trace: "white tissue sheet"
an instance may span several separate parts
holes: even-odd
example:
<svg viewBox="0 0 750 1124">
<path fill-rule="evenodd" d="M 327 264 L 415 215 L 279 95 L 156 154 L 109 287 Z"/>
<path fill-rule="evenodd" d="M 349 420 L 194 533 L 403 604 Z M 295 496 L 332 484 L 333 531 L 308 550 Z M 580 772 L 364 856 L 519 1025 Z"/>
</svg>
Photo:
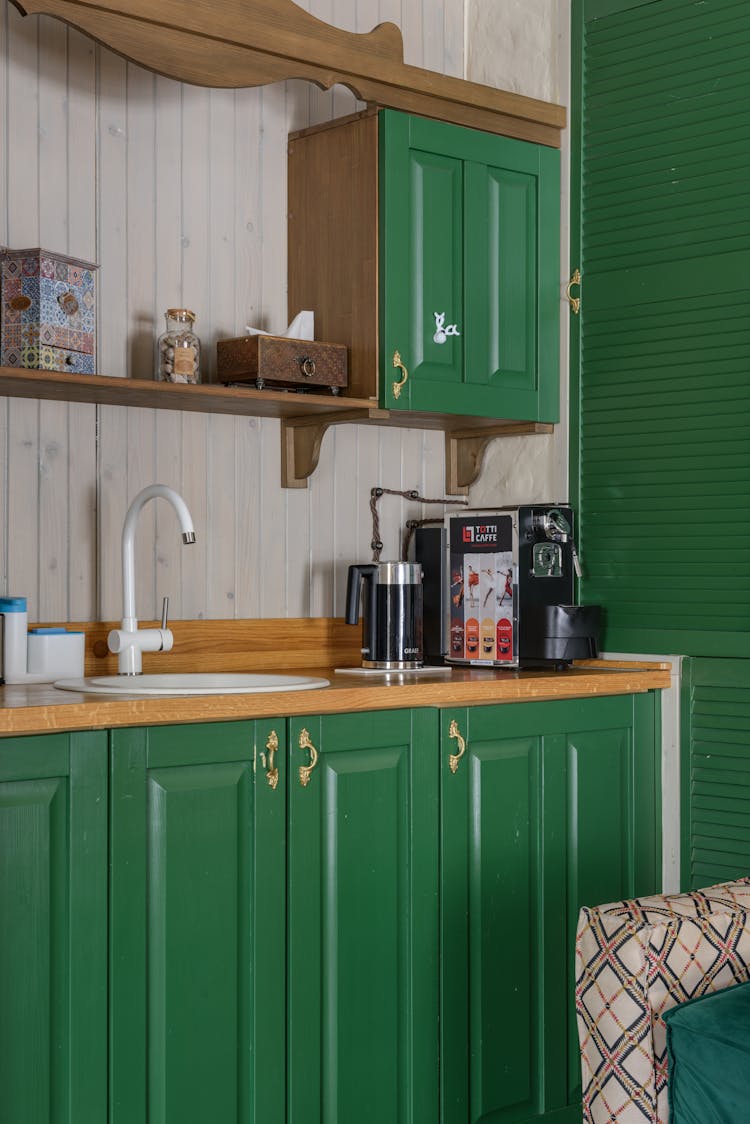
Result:
<svg viewBox="0 0 750 1124">
<path fill-rule="evenodd" d="M 278 333 L 269 333 L 246 324 L 246 330 L 249 335 L 278 335 L 301 340 L 314 340 L 314 311 L 306 310 L 297 314 L 284 332 Z"/>
</svg>

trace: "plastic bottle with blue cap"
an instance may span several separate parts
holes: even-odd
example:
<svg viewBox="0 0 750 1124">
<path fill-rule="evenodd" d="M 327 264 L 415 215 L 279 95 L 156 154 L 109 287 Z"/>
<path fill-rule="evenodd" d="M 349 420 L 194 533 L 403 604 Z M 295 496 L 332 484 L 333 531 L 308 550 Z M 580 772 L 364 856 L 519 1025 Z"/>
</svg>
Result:
<svg viewBox="0 0 750 1124">
<path fill-rule="evenodd" d="M 2 620 L 2 673 L 0 677 L 5 684 L 21 683 L 27 680 L 27 642 L 28 620 L 26 597 L 1 597 L 0 602 L 0 616 Z"/>
</svg>

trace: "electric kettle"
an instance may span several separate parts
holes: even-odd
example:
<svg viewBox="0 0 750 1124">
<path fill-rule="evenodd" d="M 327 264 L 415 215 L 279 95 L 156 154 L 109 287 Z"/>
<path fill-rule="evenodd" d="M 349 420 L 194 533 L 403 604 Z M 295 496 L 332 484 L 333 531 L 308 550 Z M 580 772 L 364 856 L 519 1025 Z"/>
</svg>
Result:
<svg viewBox="0 0 750 1124">
<path fill-rule="evenodd" d="M 362 665 L 366 668 L 389 670 L 407 670 L 423 667 L 423 593 L 421 564 L 402 562 L 381 562 L 349 566 L 346 601 L 346 623 L 355 625 L 359 620 L 361 599 L 363 626 Z"/>
</svg>

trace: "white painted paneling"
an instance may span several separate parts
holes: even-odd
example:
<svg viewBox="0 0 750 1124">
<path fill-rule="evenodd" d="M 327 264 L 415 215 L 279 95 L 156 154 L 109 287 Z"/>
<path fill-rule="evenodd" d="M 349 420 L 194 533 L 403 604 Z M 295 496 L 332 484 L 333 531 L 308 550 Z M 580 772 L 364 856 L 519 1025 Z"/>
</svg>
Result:
<svg viewBox="0 0 750 1124">
<path fill-rule="evenodd" d="M 14 246 L 43 245 L 100 263 L 98 370 L 113 377 L 150 374 L 165 308 L 180 304 L 194 309 L 204 349 L 204 372 L 213 375 L 216 338 L 242 332 L 247 321 L 275 331 L 286 325 L 286 139 L 288 131 L 350 112 L 359 103 L 341 87 L 324 92 L 299 81 L 242 91 L 209 91 L 152 76 L 49 18 L 21 17 L 8 0 L 0 0 L 0 117 L 8 126 L 0 140 L 0 242 Z M 329 429 L 309 489 L 283 490 L 280 485 L 279 424 L 268 420 L 4 400 L 0 404 L 0 584 L 29 597 L 32 619 L 117 618 L 121 612 L 120 536 L 125 510 L 139 488 L 157 480 L 181 491 L 195 518 L 198 542 L 182 547 L 173 512 L 160 500 L 145 509 L 137 537 L 137 609 L 141 618 L 159 614 L 161 597 L 169 593 L 173 617 L 271 616 L 342 613 L 347 565 L 370 558 L 369 489 L 376 484 L 441 496 L 445 482 L 441 434 L 347 426 Z M 366 32 L 387 19 L 401 26 L 407 62 L 458 75 L 464 72 L 464 0 L 308 0 L 305 8 L 347 30 Z M 433 515 L 434 509 L 386 496 L 379 507 L 386 556 L 398 554 L 404 519 Z M 506 19 L 489 0 L 473 0 L 497 21 Z M 507 85 L 497 67 L 492 82 Z"/>
</svg>

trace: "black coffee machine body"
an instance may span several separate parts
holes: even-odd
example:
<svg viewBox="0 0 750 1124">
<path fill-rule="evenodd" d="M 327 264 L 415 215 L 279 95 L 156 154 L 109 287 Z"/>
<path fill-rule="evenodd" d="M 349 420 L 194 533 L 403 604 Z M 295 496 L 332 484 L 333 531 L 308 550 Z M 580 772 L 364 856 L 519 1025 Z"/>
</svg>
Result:
<svg viewBox="0 0 750 1124">
<path fill-rule="evenodd" d="M 426 588 L 438 577 L 442 594 L 437 605 L 434 596 L 425 605 L 426 662 L 445 662 L 468 665 L 509 667 L 566 666 L 573 660 L 598 656 L 599 607 L 574 605 L 576 565 L 572 508 L 563 504 L 540 504 L 504 509 L 465 511 L 446 516 L 443 534 L 415 535 L 416 557 L 423 567 Z M 441 652 L 434 651 L 439 641 Z"/>
<path fill-rule="evenodd" d="M 363 636 L 362 649 L 362 667 L 386 671 L 417 669 L 423 666 L 423 599 L 422 568 L 420 564 L 407 562 L 381 562 L 349 566 L 345 617 L 347 624 L 357 624 L 360 618 L 360 600 L 362 605 Z"/>
<path fill-rule="evenodd" d="M 538 505 L 518 508 L 518 560 L 517 583 L 518 662 L 521 667 L 570 664 L 574 659 L 597 658 L 601 607 L 594 605 L 584 606 L 573 604 L 578 563 L 575 545 L 572 508 L 562 505 Z"/>
</svg>

